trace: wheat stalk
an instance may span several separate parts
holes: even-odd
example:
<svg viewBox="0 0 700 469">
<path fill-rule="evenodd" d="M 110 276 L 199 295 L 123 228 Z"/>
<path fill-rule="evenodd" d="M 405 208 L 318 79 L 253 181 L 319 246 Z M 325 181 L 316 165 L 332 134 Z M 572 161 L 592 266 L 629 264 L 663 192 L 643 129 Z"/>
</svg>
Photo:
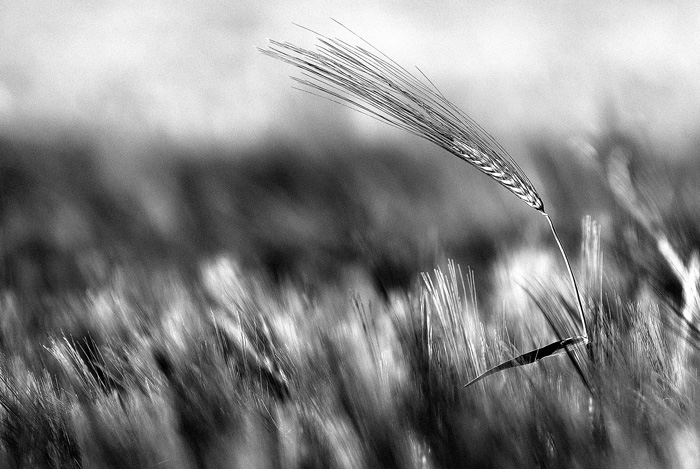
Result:
<svg viewBox="0 0 700 469">
<path fill-rule="evenodd" d="M 369 48 L 353 45 L 336 38 L 330 38 L 309 30 L 316 35 L 319 43 L 313 51 L 289 43 L 270 40 L 268 49 L 258 49 L 261 53 L 292 65 L 302 71 L 302 77 L 291 77 L 307 91 L 319 95 L 368 115 L 378 120 L 416 135 L 433 143 L 470 164 L 503 186 L 528 205 L 545 216 L 567 268 L 575 294 L 582 327 L 582 336 L 563 339 L 500 364 L 469 382 L 466 386 L 502 369 L 533 363 L 547 356 L 561 352 L 576 344 L 587 343 L 588 337 L 580 294 L 569 262 L 551 219 L 545 211 L 543 201 L 526 175 L 504 148 L 490 135 L 466 114 L 445 98 L 429 79 L 418 70 L 428 83 L 421 80 L 348 29 L 353 34 L 365 43 Z"/>
</svg>

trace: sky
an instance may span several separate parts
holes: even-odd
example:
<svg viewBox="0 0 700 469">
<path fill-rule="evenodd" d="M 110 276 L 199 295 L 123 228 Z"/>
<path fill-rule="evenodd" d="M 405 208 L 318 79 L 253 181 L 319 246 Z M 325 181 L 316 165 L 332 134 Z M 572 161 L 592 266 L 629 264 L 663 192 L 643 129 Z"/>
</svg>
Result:
<svg viewBox="0 0 700 469">
<path fill-rule="evenodd" d="M 641 1 L 417 1 L 226 1 L 0 0 L 0 132 L 18 132 L 36 136 L 55 130 L 67 130 L 116 141 L 140 142 L 161 139 L 192 145 L 210 143 L 232 147 L 254 147 L 276 139 L 310 143 L 342 132 L 359 139 L 398 142 L 406 137 L 370 119 L 292 89 L 287 77 L 295 71 L 255 51 L 271 37 L 312 48 L 314 35 L 294 25 L 301 24 L 326 35 L 358 40 L 330 19 L 336 19 L 406 67 L 418 66 L 454 102 L 505 143 L 517 147 L 528 135 L 546 133 L 565 135 L 598 131 L 612 116 L 623 125 L 642 130 L 671 151 L 697 138 L 700 108 L 700 3 Z"/>
</svg>

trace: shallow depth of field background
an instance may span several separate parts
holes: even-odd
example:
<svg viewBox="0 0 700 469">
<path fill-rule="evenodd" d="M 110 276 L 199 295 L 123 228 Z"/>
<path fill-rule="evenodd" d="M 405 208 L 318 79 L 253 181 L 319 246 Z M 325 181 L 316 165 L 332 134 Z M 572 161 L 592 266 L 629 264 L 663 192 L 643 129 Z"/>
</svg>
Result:
<svg viewBox="0 0 700 469">
<path fill-rule="evenodd" d="M 329 19 L 334 17 L 409 69 L 418 65 L 447 96 L 487 129 L 509 150 L 530 176 L 572 246 L 578 245 L 580 217 L 589 212 L 608 228 L 608 200 L 594 163 L 596 145 L 616 132 L 632 139 L 641 148 L 638 166 L 649 160 L 664 165 L 665 172 L 651 182 L 652 189 L 682 203 L 665 207 L 692 213 L 699 203 L 695 188 L 700 115 L 700 6 L 649 2 L 562 4 L 558 2 L 353 2 L 136 2 L 0 2 L 0 8 L 0 141 L 3 284 L 25 290 L 82 286 L 93 281 L 100 258 L 123 256 L 195 265 L 199 258 L 227 251 L 247 265 L 269 271 L 275 278 L 293 276 L 309 280 L 366 277 L 383 289 L 404 285 L 445 255 L 477 269 L 477 278 L 488 279 L 489 264 L 501 249 L 544 239 L 544 222 L 525 205 L 464 164 L 424 142 L 334 104 L 291 89 L 291 69 L 255 52 L 270 37 L 312 47 L 314 36 L 292 22 L 354 42 L 358 40 Z"/>
</svg>

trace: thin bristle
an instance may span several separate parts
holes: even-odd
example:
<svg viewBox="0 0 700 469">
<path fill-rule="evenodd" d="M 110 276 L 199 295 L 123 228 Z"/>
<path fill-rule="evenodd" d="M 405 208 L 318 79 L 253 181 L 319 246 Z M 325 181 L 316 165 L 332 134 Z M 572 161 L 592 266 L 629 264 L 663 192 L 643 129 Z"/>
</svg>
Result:
<svg viewBox="0 0 700 469">
<path fill-rule="evenodd" d="M 289 43 L 270 40 L 270 48 L 259 50 L 264 54 L 290 64 L 301 70 L 303 77 L 292 77 L 300 84 L 334 101 L 346 104 L 356 110 L 430 141 L 472 165 L 505 187 L 530 206 L 544 214 L 544 205 L 531 182 L 502 146 L 469 117 L 446 99 L 428 79 L 430 86 L 387 57 L 383 54 L 315 33 L 319 42 L 315 51 L 304 49 Z"/>
</svg>

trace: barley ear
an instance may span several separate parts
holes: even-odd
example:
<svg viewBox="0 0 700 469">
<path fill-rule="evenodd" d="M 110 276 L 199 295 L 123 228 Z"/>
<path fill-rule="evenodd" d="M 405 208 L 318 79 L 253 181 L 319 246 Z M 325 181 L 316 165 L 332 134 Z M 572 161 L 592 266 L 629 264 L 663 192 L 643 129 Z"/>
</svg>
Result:
<svg viewBox="0 0 700 469">
<path fill-rule="evenodd" d="M 444 97 L 429 81 L 425 83 L 372 46 L 368 48 L 352 45 L 336 38 L 331 38 L 315 33 L 319 43 L 314 50 L 308 50 L 289 43 L 270 40 L 268 49 L 258 49 L 263 54 L 292 65 L 301 70 L 302 77 L 291 77 L 306 90 L 370 116 L 378 120 L 416 135 L 437 145 L 470 164 L 503 186 L 530 206 L 544 214 L 544 204 L 534 187 L 525 174 L 502 146 L 473 120 Z"/>
<path fill-rule="evenodd" d="M 292 77 L 304 90 L 360 112 L 392 126 L 409 132 L 433 143 L 473 166 L 545 216 L 564 260 L 574 289 L 583 330 L 582 336 L 567 338 L 502 363 L 473 380 L 467 386 L 497 371 L 534 362 L 580 343 L 587 343 L 588 339 L 582 303 L 574 275 L 551 219 L 544 209 L 544 203 L 531 182 L 510 155 L 497 141 L 466 114 L 449 101 L 427 78 L 425 83 L 377 49 L 350 31 L 369 47 L 355 46 L 336 38 L 330 38 L 316 33 L 318 44 L 314 50 L 308 50 L 287 42 L 269 40 L 269 48 L 258 50 L 263 54 L 292 65 L 301 71 L 302 77 Z"/>
</svg>

